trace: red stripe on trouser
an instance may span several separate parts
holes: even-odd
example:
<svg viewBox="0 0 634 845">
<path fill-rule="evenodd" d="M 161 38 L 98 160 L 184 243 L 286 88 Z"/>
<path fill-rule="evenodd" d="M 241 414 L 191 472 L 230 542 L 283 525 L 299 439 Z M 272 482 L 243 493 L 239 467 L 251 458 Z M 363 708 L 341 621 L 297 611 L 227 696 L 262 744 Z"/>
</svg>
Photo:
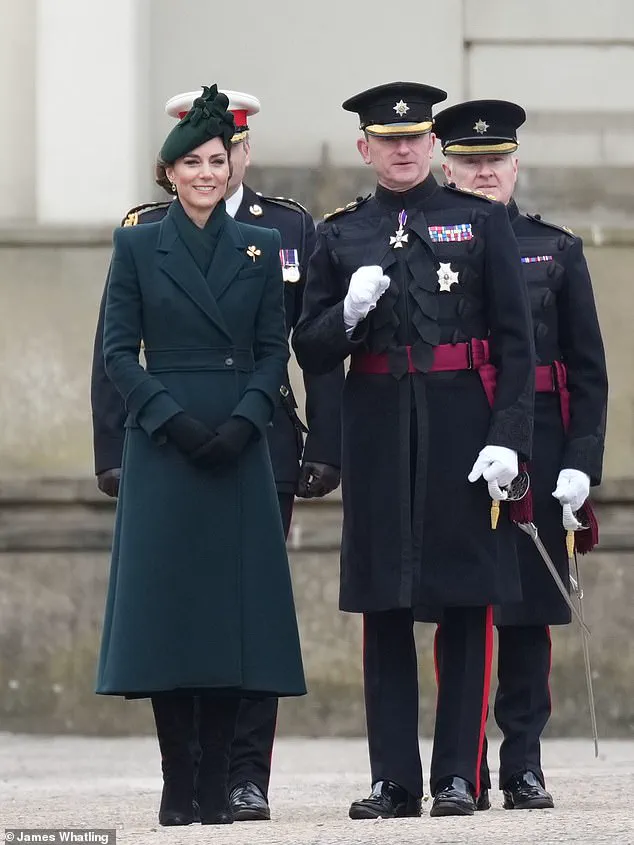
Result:
<svg viewBox="0 0 634 845">
<path fill-rule="evenodd" d="M 550 679 L 552 667 L 552 642 L 550 628 L 548 625 L 545 628 L 548 640 L 549 648 L 549 662 L 548 667 L 547 686 L 549 702 L 551 713 L 552 711 L 552 700 L 550 684 Z"/>
<path fill-rule="evenodd" d="M 433 647 L 433 653 L 435 676 L 437 689 L 439 685 L 439 676 L 440 670 L 439 666 L 438 649 L 438 644 L 440 629 L 440 624 L 437 624 L 436 629 L 434 636 Z"/>
<path fill-rule="evenodd" d="M 482 704 L 481 725 L 480 730 L 476 771 L 476 797 L 480 792 L 480 771 L 483 749 L 483 745 L 486 727 L 491 676 L 493 645 L 493 609 L 490 605 L 486 610 L 485 633 L 485 643 Z"/>
</svg>

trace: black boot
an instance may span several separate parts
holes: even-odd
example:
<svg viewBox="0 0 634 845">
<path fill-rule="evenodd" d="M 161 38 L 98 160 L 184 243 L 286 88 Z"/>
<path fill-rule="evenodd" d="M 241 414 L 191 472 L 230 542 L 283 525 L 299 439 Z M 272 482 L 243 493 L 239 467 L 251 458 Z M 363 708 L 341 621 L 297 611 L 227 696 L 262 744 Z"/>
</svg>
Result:
<svg viewBox="0 0 634 845">
<path fill-rule="evenodd" d="M 159 824 L 163 826 L 188 825 L 194 821 L 194 769 L 190 746 L 193 727 L 193 696 L 165 694 L 151 697 L 161 757 L 161 762 L 163 777 L 163 788 L 159 813 Z"/>
<path fill-rule="evenodd" d="M 231 696 L 223 697 L 211 694 L 200 697 L 199 738 L 201 753 L 197 782 L 197 792 L 201 824 L 230 824 L 234 821 L 229 799 L 228 782 L 231 748 L 234 735 L 239 703 L 239 698 Z"/>
</svg>

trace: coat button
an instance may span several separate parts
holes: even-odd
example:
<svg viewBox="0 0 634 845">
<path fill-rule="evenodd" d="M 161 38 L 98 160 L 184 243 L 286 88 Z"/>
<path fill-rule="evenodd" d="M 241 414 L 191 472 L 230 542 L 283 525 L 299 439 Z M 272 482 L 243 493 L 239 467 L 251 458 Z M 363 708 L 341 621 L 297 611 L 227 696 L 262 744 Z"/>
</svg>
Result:
<svg viewBox="0 0 634 845">
<path fill-rule="evenodd" d="M 228 357 L 227 359 L 226 357 L 225 364 L 227 366 L 233 366 L 234 362 L 234 359 L 230 357 Z"/>
</svg>

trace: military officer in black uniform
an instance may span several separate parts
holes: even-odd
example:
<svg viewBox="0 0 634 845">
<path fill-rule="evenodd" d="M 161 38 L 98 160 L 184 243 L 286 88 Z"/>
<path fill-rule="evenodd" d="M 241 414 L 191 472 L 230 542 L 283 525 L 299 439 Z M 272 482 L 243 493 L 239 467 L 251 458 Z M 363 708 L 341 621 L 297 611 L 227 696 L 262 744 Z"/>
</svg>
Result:
<svg viewBox="0 0 634 845">
<path fill-rule="evenodd" d="M 491 495 L 499 500 L 531 449 L 534 354 L 528 304 L 517 247 L 504 206 L 482 196 L 439 185 L 429 171 L 433 152 L 432 105 L 446 98 L 445 92 L 425 85 L 399 82 L 375 87 L 344 102 L 344 109 L 358 114 L 363 134 L 356 143 L 364 161 L 374 169 L 379 183 L 375 193 L 328 217 L 318 229 L 317 246 L 310 261 L 302 315 L 293 337 L 299 364 L 308 372 L 327 372 L 351 355 L 343 397 L 342 466 L 344 517 L 341 563 L 340 609 L 364 614 L 364 683 L 372 784 L 371 796 L 351 804 L 351 818 L 419 816 L 423 786 L 419 751 L 417 662 L 413 634 L 413 607 L 426 602 L 443 608 L 442 653 L 431 773 L 432 815 L 470 815 L 474 810 L 489 682 L 492 635 L 492 604 L 521 599 L 511 524 L 504 513 L 495 532 L 490 523 Z"/>
<path fill-rule="evenodd" d="M 305 429 L 296 411 L 296 404 L 288 376 L 280 388 L 280 404 L 275 413 L 269 436 L 269 445 L 285 535 L 289 532 L 295 495 L 306 498 L 323 496 L 338 487 L 341 446 L 340 421 L 340 401 L 344 367 L 339 363 L 330 373 L 318 376 L 304 374 L 308 431 L 304 440 Z M 314 223 L 309 213 L 297 201 L 276 197 L 266 197 L 256 193 L 242 181 L 249 162 L 248 117 L 260 110 L 256 97 L 236 91 L 226 91 L 236 124 L 231 157 L 233 171 L 226 197 L 226 211 L 238 221 L 275 229 L 280 232 L 282 244 L 280 257 L 285 285 L 285 309 L 289 334 L 299 319 L 304 291 L 306 266 L 315 243 Z M 235 820 L 261 820 L 270 818 L 268 795 L 270 768 L 277 714 L 277 699 L 242 701 L 233 746 L 230 776 L 231 803 Z M 105 293 L 101 305 L 95 340 L 91 391 L 94 437 L 95 467 L 99 489 L 111 496 L 117 495 L 124 436 L 125 409 L 120 396 L 105 374 L 102 349 Z M 122 225 L 137 225 L 162 219 L 170 205 L 170 201 L 143 205 L 130 211 Z M 200 91 L 179 94 L 166 103 L 166 111 L 176 119 L 187 113 Z M 170 184 L 159 161 L 157 165 L 157 182 L 169 191 Z"/>
<path fill-rule="evenodd" d="M 522 266 L 530 297 L 537 363 L 533 457 L 530 466 L 536 525 L 564 583 L 569 585 L 569 570 L 561 505 L 568 505 L 574 513 L 582 508 L 592 485 L 601 483 L 607 396 L 607 379 L 605 357 L 589 272 L 584 258 L 582 242 L 567 229 L 520 212 L 513 196 L 517 175 L 517 130 L 525 121 L 525 111 L 518 105 L 504 101 L 481 100 L 458 104 L 436 115 L 435 129 L 446 158 L 443 168 L 448 180 L 464 188 L 483 190 L 507 205 L 508 214 L 520 248 Z M 498 684 L 494 714 L 504 736 L 500 751 L 500 783 L 506 808 L 552 808 L 552 796 L 547 792 L 540 759 L 540 737 L 552 710 L 549 686 L 551 647 L 549 626 L 570 623 L 571 615 L 530 538 L 517 532 L 523 601 L 505 604 L 494 611 L 499 637 Z M 487 783 L 489 775 L 484 754 L 482 780 Z"/>
</svg>

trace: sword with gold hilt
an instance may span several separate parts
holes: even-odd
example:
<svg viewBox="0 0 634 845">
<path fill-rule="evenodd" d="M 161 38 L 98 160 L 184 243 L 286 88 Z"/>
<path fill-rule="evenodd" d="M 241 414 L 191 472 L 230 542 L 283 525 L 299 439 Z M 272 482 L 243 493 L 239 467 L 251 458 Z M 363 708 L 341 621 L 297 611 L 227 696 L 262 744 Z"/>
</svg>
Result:
<svg viewBox="0 0 634 845">
<path fill-rule="evenodd" d="M 500 511 L 500 501 L 509 502 L 518 501 L 524 498 L 528 493 L 530 486 L 530 478 L 528 472 L 522 471 L 513 479 L 508 487 L 501 488 L 501 492 L 505 494 L 502 499 L 492 498 L 490 513 L 491 529 L 496 530 L 499 519 Z"/>
<path fill-rule="evenodd" d="M 572 590 L 577 598 L 580 619 L 584 621 L 583 602 L 583 589 L 577 555 L 575 548 L 575 532 L 581 530 L 587 530 L 587 526 L 583 525 L 577 518 L 569 504 L 565 504 L 562 508 L 563 512 L 563 523 L 566 529 L 566 546 L 570 572 L 570 579 Z M 590 660 L 588 635 L 582 626 L 581 632 L 583 657 L 590 715 L 595 753 L 595 758 L 598 758 L 598 734 L 591 664 Z"/>
</svg>

